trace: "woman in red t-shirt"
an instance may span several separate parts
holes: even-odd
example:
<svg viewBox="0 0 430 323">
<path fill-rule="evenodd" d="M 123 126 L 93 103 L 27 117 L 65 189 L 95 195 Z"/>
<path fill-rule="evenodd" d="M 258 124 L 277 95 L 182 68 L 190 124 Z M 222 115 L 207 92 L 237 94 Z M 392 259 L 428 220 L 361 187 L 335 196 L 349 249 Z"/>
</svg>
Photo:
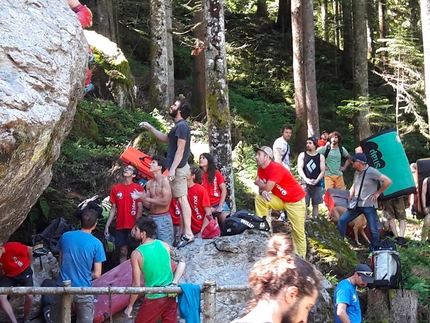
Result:
<svg viewBox="0 0 430 323">
<path fill-rule="evenodd" d="M 210 200 L 212 214 L 217 217 L 220 227 L 222 227 L 226 217 L 230 214 L 230 210 L 226 202 L 227 190 L 225 183 L 225 179 L 219 170 L 217 170 L 215 164 L 213 156 L 208 153 L 202 153 L 199 158 L 199 165 L 203 172 L 203 181 L 202 186 L 207 190 Z"/>
</svg>

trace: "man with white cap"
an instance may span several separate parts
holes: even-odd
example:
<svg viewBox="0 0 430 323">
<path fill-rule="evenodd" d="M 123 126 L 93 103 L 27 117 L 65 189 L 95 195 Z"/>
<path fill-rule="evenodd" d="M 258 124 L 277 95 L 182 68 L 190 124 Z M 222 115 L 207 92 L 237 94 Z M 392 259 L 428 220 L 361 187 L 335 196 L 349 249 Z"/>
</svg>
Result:
<svg viewBox="0 0 430 323">
<path fill-rule="evenodd" d="M 304 257 L 306 256 L 305 216 L 305 192 L 290 172 L 280 164 L 273 161 L 273 152 L 271 148 L 266 146 L 254 147 L 256 154 L 255 158 L 258 168 L 257 173 L 257 177 L 254 183 L 259 189 L 259 195 L 256 196 L 255 203 L 256 215 L 262 217 L 266 215 L 269 219 L 270 209 L 280 211 L 286 211 L 292 226 L 292 237 L 295 252 Z"/>
<path fill-rule="evenodd" d="M 334 295 L 334 300 L 335 308 L 334 306 L 335 323 L 362 323 L 362 318 L 359 300 L 356 287 L 365 287 L 369 284 L 373 284 L 373 272 L 369 266 L 365 264 L 359 264 L 355 269 L 353 275 L 348 278 L 341 281 L 336 288 Z"/>
<path fill-rule="evenodd" d="M 338 221 L 337 227 L 340 234 L 344 239 L 346 232 L 346 228 L 348 224 L 361 214 L 365 215 L 371 234 L 371 240 L 370 251 L 373 251 L 374 248 L 379 241 L 378 222 L 378 217 L 375 209 L 378 207 L 378 197 L 391 185 L 392 181 L 386 176 L 382 174 L 376 169 L 368 165 L 366 155 L 362 153 L 358 153 L 350 157 L 352 161 L 353 167 L 357 170 L 355 171 L 353 184 L 350 190 L 350 198 L 355 198 L 357 202 L 355 208 L 350 208 L 342 215 Z"/>
</svg>

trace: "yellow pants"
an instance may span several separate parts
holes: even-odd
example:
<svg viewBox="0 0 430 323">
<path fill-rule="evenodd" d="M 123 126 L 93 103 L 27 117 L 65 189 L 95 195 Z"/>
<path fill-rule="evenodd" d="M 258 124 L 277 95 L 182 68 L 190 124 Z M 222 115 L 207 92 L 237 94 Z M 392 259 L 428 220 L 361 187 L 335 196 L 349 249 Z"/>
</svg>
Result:
<svg viewBox="0 0 430 323">
<path fill-rule="evenodd" d="M 332 188 L 336 189 L 345 190 L 346 186 L 345 185 L 344 180 L 342 175 L 327 175 L 324 177 L 324 181 L 325 189 Z"/>
<path fill-rule="evenodd" d="M 292 238 L 295 252 L 299 254 L 305 259 L 307 245 L 306 241 L 305 228 L 305 210 L 306 212 L 305 200 L 304 198 L 300 201 L 294 203 L 290 203 L 284 202 L 278 197 L 270 193 L 271 200 L 268 202 L 263 199 L 261 195 L 257 195 L 255 201 L 256 215 L 261 217 L 266 216 L 269 218 L 269 209 L 280 211 L 282 210 L 286 211 L 288 218 L 292 225 Z"/>
</svg>

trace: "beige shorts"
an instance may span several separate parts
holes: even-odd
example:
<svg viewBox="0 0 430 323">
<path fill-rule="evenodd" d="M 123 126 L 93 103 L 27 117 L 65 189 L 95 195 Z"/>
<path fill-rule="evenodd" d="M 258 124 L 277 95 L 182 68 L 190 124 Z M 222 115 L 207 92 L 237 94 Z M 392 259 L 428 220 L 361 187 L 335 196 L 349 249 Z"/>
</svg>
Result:
<svg viewBox="0 0 430 323">
<path fill-rule="evenodd" d="M 406 213 L 405 209 L 406 209 L 405 201 L 404 197 L 399 197 L 401 198 L 397 198 L 382 202 L 384 214 L 385 217 L 389 219 L 405 220 L 406 218 Z"/>
<path fill-rule="evenodd" d="M 183 167 L 181 168 L 177 168 L 175 172 L 175 177 L 173 181 L 170 184 L 172 192 L 173 198 L 177 198 L 188 195 L 187 178 L 189 173 L 190 167 L 188 163 Z"/>
</svg>

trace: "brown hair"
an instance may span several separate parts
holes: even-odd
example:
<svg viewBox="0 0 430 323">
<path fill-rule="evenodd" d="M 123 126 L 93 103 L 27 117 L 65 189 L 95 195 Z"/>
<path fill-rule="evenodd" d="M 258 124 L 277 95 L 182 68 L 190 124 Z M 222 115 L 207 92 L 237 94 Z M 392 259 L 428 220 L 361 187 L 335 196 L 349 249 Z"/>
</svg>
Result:
<svg viewBox="0 0 430 323">
<path fill-rule="evenodd" d="M 319 279 L 316 274 L 313 265 L 294 253 L 291 238 L 281 234 L 277 234 L 272 237 L 268 243 L 267 255 L 252 267 L 249 277 L 249 283 L 253 289 L 254 298 L 250 305 L 251 310 L 260 300 L 274 298 L 278 295 L 278 293 L 286 287 L 293 286 L 297 287 L 298 291 L 298 297 L 311 296 L 315 290 L 319 291 Z"/>
<path fill-rule="evenodd" d="M 338 138 L 338 142 L 340 143 L 342 139 L 342 137 L 340 133 L 336 131 L 332 132 L 329 135 L 328 140 L 331 141 L 331 138 L 335 136 L 339 137 Z"/>
</svg>

